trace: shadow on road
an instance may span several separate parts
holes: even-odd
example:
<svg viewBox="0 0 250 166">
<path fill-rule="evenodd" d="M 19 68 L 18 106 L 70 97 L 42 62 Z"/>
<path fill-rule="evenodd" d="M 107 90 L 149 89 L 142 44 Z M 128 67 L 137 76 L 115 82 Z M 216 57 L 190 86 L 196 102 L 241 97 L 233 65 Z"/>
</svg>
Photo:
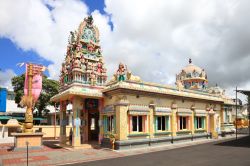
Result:
<svg viewBox="0 0 250 166">
<path fill-rule="evenodd" d="M 48 147 L 52 149 L 59 149 L 63 148 L 59 146 L 59 141 L 57 140 L 45 140 L 47 141 L 43 141 L 43 145 Z"/>
<path fill-rule="evenodd" d="M 250 136 L 245 136 L 247 137 L 242 137 L 237 139 L 236 141 L 236 139 L 227 141 L 220 143 L 214 145 L 225 146 L 240 147 L 250 148 Z"/>
</svg>

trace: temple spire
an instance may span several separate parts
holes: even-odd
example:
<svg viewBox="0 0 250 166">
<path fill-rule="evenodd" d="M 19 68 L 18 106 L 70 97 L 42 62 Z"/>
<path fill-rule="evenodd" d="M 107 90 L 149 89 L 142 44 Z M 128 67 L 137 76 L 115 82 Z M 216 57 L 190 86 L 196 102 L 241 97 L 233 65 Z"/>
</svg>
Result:
<svg viewBox="0 0 250 166">
<path fill-rule="evenodd" d="M 191 64 L 192 63 L 192 59 L 190 57 L 189 59 L 189 64 Z"/>
</svg>

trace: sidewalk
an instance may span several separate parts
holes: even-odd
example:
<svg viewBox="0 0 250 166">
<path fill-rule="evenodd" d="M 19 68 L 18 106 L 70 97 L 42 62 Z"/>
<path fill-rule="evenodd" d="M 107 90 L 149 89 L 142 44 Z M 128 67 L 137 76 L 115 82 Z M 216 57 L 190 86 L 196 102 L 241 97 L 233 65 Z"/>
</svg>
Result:
<svg viewBox="0 0 250 166">
<path fill-rule="evenodd" d="M 195 145 L 221 140 L 230 139 L 236 136 L 227 136 L 226 138 L 222 138 L 215 140 L 214 139 L 202 140 L 191 142 L 187 142 L 172 144 L 161 146 L 133 149 L 118 151 L 114 151 L 106 149 L 79 149 L 77 150 L 67 149 L 55 146 L 59 141 L 50 141 L 46 142 L 46 146 L 39 150 L 29 150 L 29 166 L 36 165 L 42 166 L 57 165 L 63 165 L 73 163 L 86 162 L 98 160 L 128 156 L 140 154 L 173 149 L 180 148 Z M 27 161 L 26 158 L 26 151 L 11 151 L 13 144 L 0 144 L 0 165 L 7 166 L 5 165 L 18 166 L 25 166 Z"/>
</svg>

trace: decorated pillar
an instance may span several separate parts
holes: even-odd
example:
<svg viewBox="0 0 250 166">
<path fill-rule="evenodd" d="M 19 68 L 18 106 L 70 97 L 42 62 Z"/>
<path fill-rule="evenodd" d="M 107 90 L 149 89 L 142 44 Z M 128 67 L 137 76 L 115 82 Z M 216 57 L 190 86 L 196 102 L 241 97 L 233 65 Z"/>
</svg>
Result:
<svg viewBox="0 0 250 166">
<path fill-rule="evenodd" d="M 100 145 L 103 138 L 104 133 L 103 128 L 103 118 L 102 114 L 104 106 L 104 103 L 103 98 L 101 99 L 99 99 L 99 109 L 98 107 L 99 113 L 99 124 L 98 122 L 99 128 L 99 136 L 98 139 L 99 137 L 98 141 Z"/>
<path fill-rule="evenodd" d="M 60 102 L 60 144 L 64 145 L 65 144 L 66 144 L 67 137 L 66 136 L 66 122 L 67 124 L 66 117 L 66 102 Z"/>
<path fill-rule="evenodd" d="M 128 131 L 128 127 L 127 123 L 128 119 L 127 110 L 128 112 L 128 106 L 129 102 L 126 100 L 122 100 L 121 98 L 121 100 L 117 102 L 115 106 L 116 118 L 116 130 L 117 134 L 116 136 L 118 140 L 125 140 L 127 139 Z"/>
<path fill-rule="evenodd" d="M 177 109 L 177 105 L 174 101 L 171 106 L 172 111 L 171 124 L 172 136 L 176 136 L 177 128 L 177 122 L 178 124 L 177 119 L 177 115 L 176 117 Z"/>
<path fill-rule="evenodd" d="M 191 106 L 192 114 L 190 117 L 190 124 L 191 134 L 195 134 L 195 125 L 194 127 L 195 115 L 194 117 L 195 113 L 194 115 L 195 107 L 194 105 Z"/>
<path fill-rule="evenodd" d="M 214 118 L 216 118 L 214 113 L 208 115 L 211 117 L 209 117 L 210 121 L 210 132 L 211 132 L 213 137 L 217 138 L 218 136 L 218 134 L 215 127 L 216 125 L 216 119 Z"/>
<path fill-rule="evenodd" d="M 221 127 L 224 122 L 224 111 L 225 113 L 224 109 L 220 109 L 222 110 L 218 110 L 220 111 L 219 116 L 220 114 L 220 125 Z"/>
<path fill-rule="evenodd" d="M 209 133 L 211 132 L 211 125 L 210 127 L 211 123 L 210 125 L 211 121 L 210 123 L 210 117 L 208 113 L 205 118 L 206 118 L 206 123 L 205 121 L 206 127 L 206 132 Z"/>
<path fill-rule="evenodd" d="M 216 120 L 217 122 L 216 118 L 215 113 L 213 109 L 214 108 L 208 107 L 206 109 L 208 113 L 209 124 L 209 128 L 208 132 L 209 132 L 211 133 L 213 138 L 218 138 L 218 133 L 216 132 L 218 132 L 216 128 L 216 122 L 217 124 Z"/>
<path fill-rule="evenodd" d="M 87 142 L 88 140 L 88 115 L 87 111 L 85 107 L 85 99 L 86 98 L 82 99 L 81 100 L 82 104 L 81 102 L 82 107 L 81 112 L 82 110 L 82 116 L 81 120 L 83 121 L 81 128 L 82 131 L 81 131 L 83 142 Z"/>
<path fill-rule="evenodd" d="M 155 125 L 154 122 L 154 116 L 155 104 L 150 104 L 149 107 L 150 112 L 148 118 L 149 116 L 149 123 L 148 121 L 149 125 L 149 130 L 150 138 L 153 138 L 154 136 L 154 131 L 155 133 L 154 128 L 155 128 L 154 125 Z"/>
<path fill-rule="evenodd" d="M 75 147 L 80 146 L 81 144 L 80 126 L 81 124 L 80 116 L 81 106 L 81 98 L 77 96 L 76 96 L 72 99 L 73 115 L 73 129 L 72 142 L 72 146 Z"/>
</svg>

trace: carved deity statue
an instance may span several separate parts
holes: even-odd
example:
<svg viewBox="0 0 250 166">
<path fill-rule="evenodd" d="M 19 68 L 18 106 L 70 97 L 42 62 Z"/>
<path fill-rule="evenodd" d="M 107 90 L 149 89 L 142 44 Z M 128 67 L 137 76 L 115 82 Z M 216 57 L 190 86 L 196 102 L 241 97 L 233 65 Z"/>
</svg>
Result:
<svg viewBox="0 0 250 166">
<path fill-rule="evenodd" d="M 81 63 L 79 59 L 77 58 L 75 58 L 74 61 L 73 67 L 76 68 L 81 68 Z"/>
<path fill-rule="evenodd" d="M 180 74 L 180 80 L 183 80 L 185 78 L 186 74 L 186 73 L 183 69 Z"/>
<path fill-rule="evenodd" d="M 177 79 L 176 81 L 176 85 L 179 91 L 181 91 L 184 87 L 183 83 L 181 82 L 182 81 Z"/>
<path fill-rule="evenodd" d="M 94 45 L 90 43 L 88 44 L 87 45 L 87 50 L 91 53 L 95 52 L 94 51 Z"/>
<path fill-rule="evenodd" d="M 76 39 L 75 34 L 73 31 L 70 31 L 70 41 L 68 42 L 73 43 L 75 43 Z"/>
<path fill-rule="evenodd" d="M 70 64 L 71 60 L 70 56 L 68 55 L 67 55 L 65 60 L 66 64 Z"/>
<path fill-rule="evenodd" d="M 102 74 L 103 72 L 103 66 L 102 59 L 100 58 L 98 63 L 97 66 L 97 72 L 98 74 Z"/>
<path fill-rule="evenodd" d="M 206 78 L 206 74 L 204 69 L 202 69 L 201 76 L 202 78 Z"/>
<path fill-rule="evenodd" d="M 84 72 L 86 69 L 86 62 L 84 57 L 82 56 L 81 60 L 80 58 L 81 66 L 81 68 Z"/>
<path fill-rule="evenodd" d="M 121 63 L 120 62 L 119 67 L 116 73 L 118 81 L 124 81 L 126 78 L 127 67 L 125 67 L 125 65 Z"/>
<path fill-rule="evenodd" d="M 77 52 L 80 52 L 82 46 L 79 42 L 79 44 L 77 44 L 76 49 Z"/>
<path fill-rule="evenodd" d="M 90 74 L 90 83 L 91 85 L 95 85 L 96 83 L 96 75 L 94 71 L 93 70 Z"/>
</svg>

